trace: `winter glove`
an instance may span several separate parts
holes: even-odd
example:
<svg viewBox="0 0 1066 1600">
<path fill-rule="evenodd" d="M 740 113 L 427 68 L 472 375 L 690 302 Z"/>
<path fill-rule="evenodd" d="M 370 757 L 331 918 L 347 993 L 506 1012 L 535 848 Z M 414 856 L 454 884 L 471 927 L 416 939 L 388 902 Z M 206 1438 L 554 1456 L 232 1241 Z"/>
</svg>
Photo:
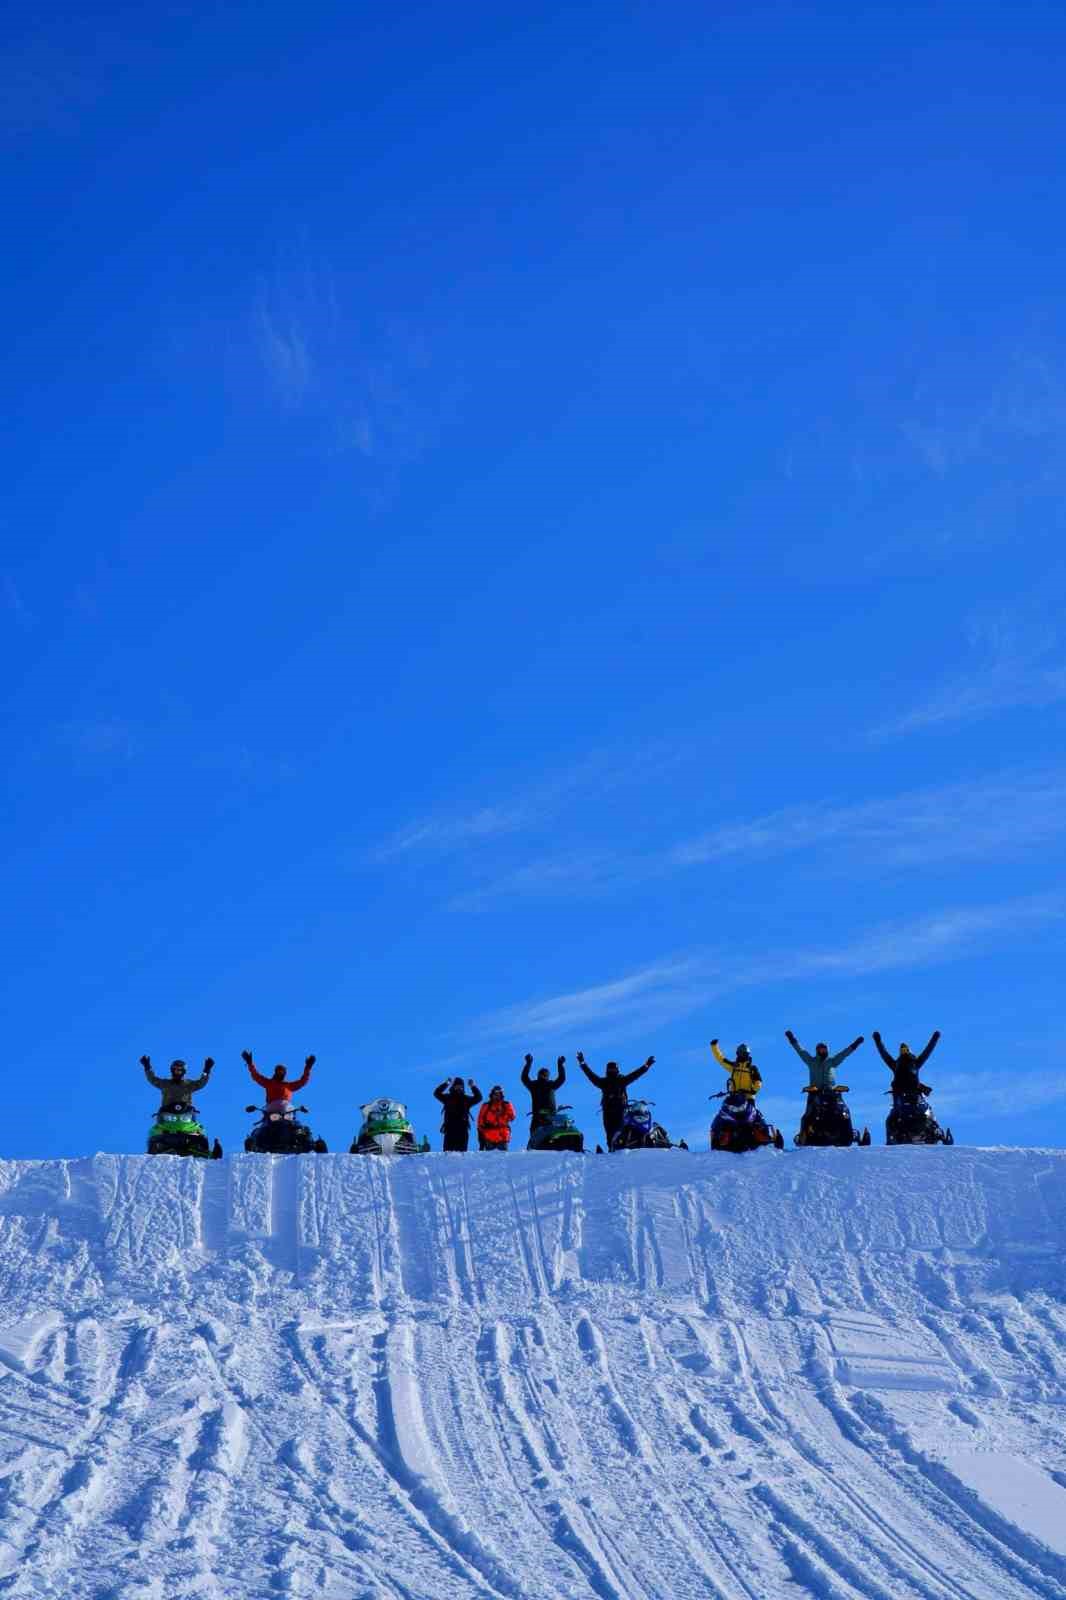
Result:
<svg viewBox="0 0 1066 1600">
<path fill-rule="evenodd" d="M 215 1064 L 213 1058 L 207 1057 L 204 1062 L 204 1074 L 209 1076 Z"/>
<path fill-rule="evenodd" d="M 151 1069 L 151 1061 L 149 1055 L 142 1055 L 140 1059 L 140 1063 L 145 1070 L 147 1071 Z"/>
<path fill-rule="evenodd" d="M 565 1064 L 565 1055 L 560 1055 L 557 1059 L 557 1069 L 561 1069 Z"/>
<path fill-rule="evenodd" d="M 527 1068 L 531 1067 L 533 1063 L 533 1055 L 527 1053 L 524 1059 L 524 1063 Z"/>
<path fill-rule="evenodd" d="M 253 1063 L 253 1056 L 250 1050 L 241 1051 L 241 1058 L 247 1065 L 251 1066 Z"/>
<path fill-rule="evenodd" d="M 785 1038 L 794 1044 L 796 1041 L 796 1037 L 791 1029 L 785 1029 Z"/>
<path fill-rule="evenodd" d="M 316 1061 L 316 1056 L 313 1053 L 305 1058 L 305 1069 L 310 1070 L 314 1065 Z"/>
<path fill-rule="evenodd" d="M 652 1055 L 650 1055 L 645 1062 L 645 1066 L 649 1067 L 649 1068 L 655 1064 L 655 1057 Z"/>
<path fill-rule="evenodd" d="M 587 1064 L 583 1053 L 579 1050 L 576 1054 L 576 1059 L 579 1064 L 583 1066 Z"/>
</svg>

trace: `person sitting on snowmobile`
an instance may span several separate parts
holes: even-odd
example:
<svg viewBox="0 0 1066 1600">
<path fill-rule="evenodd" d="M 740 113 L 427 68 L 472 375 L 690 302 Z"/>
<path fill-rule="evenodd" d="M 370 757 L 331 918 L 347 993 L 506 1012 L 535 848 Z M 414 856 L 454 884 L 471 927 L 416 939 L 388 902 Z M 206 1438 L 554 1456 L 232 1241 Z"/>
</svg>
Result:
<svg viewBox="0 0 1066 1600">
<path fill-rule="evenodd" d="M 264 1090 L 268 1107 L 277 1110 L 285 1110 L 289 1108 L 294 1094 L 303 1088 L 309 1080 L 316 1057 L 312 1054 L 305 1059 L 304 1070 L 300 1077 L 294 1080 L 287 1080 L 287 1068 L 282 1064 L 278 1064 L 270 1078 L 261 1075 L 255 1065 L 251 1051 L 242 1051 L 242 1056 L 254 1081 Z"/>
<path fill-rule="evenodd" d="M 717 1061 L 730 1072 L 726 1093 L 743 1093 L 753 1100 L 762 1086 L 763 1080 L 759 1070 L 752 1060 L 748 1046 L 743 1042 L 736 1047 L 736 1060 L 729 1060 L 721 1050 L 717 1039 L 713 1039 L 709 1045 Z"/>
<path fill-rule="evenodd" d="M 511 1127 L 516 1115 L 514 1107 L 505 1097 L 502 1087 L 497 1085 L 491 1088 L 489 1098 L 482 1105 L 477 1117 L 477 1130 L 480 1150 L 506 1151 L 510 1143 Z"/>
<path fill-rule="evenodd" d="M 557 1076 L 552 1080 L 546 1067 L 539 1068 L 535 1080 L 531 1075 L 533 1056 L 527 1053 L 520 1077 L 531 1097 L 532 1112 L 530 1128 L 530 1137 L 540 1127 L 550 1122 L 557 1109 L 556 1092 L 566 1081 L 565 1056 L 557 1057 Z"/>
<path fill-rule="evenodd" d="M 192 1080 L 186 1080 L 186 1062 L 177 1059 L 171 1063 L 169 1078 L 159 1078 L 152 1072 L 150 1056 L 146 1055 L 139 1058 L 148 1082 L 161 1092 L 160 1113 L 191 1105 L 192 1096 L 207 1085 L 214 1063 L 212 1057 L 205 1058 L 202 1077 Z"/>
<path fill-rule="evenodd" d="M 473 1107 L 481 1102 L 483 1097 L 480 1090 L 472 1079 L 468 1080 L 470 1094 L 466 1093 L 463 1080 L 457 1076 L 454 1080 L 444 1080 L 433 1092 L 444 1108 L 442 1123 L 443 1144 L 442 1149 L 446 1152 L 466 1152 L 469 1146 L 470 1114 Z"/>
<path fill-rule="evenodd" d="M 892 1089 L 894 1104 L 901 1099 L 912 1100 L 923 1094 L 932 1093 L 930 1086 L 920 1080 L 920 1069 L 930 1057 L 941 1036 L 939 1030 L 934 1031 L 923 1051 L 917 1057 L 912 1053 L 907 1042 L 900 1043 L 898 1058 L 894 1058 L 886 1051 L 880 1033 L 874 1030 L 871 1036 L 882 1059 L 892 1072 Z"/>
<path fill-rule="evenodd" d="M 577 1054 L 578 1064 L 584 1075 L 601 1093 L 601 1113 L 607 1150 L 611 1148 L 612 1142 L 622 1125 L 628 1103 L 628 1087 L 647 1072 L 655 1062 L 654 1056 L 649 1056 L 641 1066 L 626 1074 L 622 1074 L 617 1063 L 612 1061 L 607 1062 L 603 1076 L 595 1074 L 589 1067 L 583 1054 L 580 1050 Z"/>
<path fill-rule="evenodd" d="M 808 1068 L 810 1088 L 816 1090 L 833 1090 L 837 1087 L 835 1077 L 835 1069 L 864 1042 L 864 1036 L 860 1036 L 840 1052 L 830 1056 L 827 1043 L 817 1043 L 814 1056 L 804 1050 L 791 1030 L 785 1030 L 785 1037 Z"/>
</svg>

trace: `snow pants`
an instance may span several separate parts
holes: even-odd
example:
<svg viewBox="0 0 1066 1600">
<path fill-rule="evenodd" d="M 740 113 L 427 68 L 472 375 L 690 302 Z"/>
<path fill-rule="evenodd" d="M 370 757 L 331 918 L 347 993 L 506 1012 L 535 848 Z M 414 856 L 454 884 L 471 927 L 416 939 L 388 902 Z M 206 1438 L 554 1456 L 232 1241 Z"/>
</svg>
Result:
<svg viewBox="0 0 1066 1600">
<path fill-rule="evenodd" d="M 444 1152 L 454 1152 L 465 1153 L 469 1148 L 470 1129 L 468 1124 L 461 1128 L 444 1127 L 442 1148 Z"/>
</svg>

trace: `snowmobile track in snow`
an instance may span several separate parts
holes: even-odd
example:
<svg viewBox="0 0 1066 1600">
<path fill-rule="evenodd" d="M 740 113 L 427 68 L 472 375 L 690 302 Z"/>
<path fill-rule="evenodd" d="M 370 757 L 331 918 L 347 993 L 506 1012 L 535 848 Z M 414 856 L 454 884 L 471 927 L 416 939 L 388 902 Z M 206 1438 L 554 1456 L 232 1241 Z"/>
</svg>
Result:
<svg viewBox="0 0 1066 1600">
<path fill-rule="evenodd" d="M 1066 1263 L 1066 1153 L 953 1149 L 727 1155 L 649 1151 L 603 1161 L 529 1153 L 389 1158 L 239 1156 L 220 1162 L 109 1156 L 59 1163 L 0 1162 L 0 1593 L 16 1600 L 263 1600 L 274 1593 L 330 1600 L 938 1600 L 1066 1600 Z"/>
</svg>

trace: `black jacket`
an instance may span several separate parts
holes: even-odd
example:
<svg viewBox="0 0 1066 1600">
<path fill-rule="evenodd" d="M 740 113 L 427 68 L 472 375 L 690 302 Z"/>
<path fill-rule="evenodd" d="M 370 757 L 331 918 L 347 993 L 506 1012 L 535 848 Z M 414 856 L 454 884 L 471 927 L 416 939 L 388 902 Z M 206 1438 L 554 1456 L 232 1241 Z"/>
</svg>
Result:
<svg viewBox="0 0 1066 1600">
<path fill-rule="evenodd" d="M 935 1030 L 925 1048 L 919 1055 L 908 1054 L 893 1058 L 886 1050 L 879 1034 L 875 1032 L 872 1036 L 876 1047 L 884 1062 L 893 1073 L 892 1088 L 895 1093 L 916 1094 L 920 1092 L 921 1087 L 919 1075 L 922 1068 L 934 1050 L 940 1038 L 940 1031 Z"/>
<path fill-rule="evenodd" d="M 468 1095 L 463 1090 L 455 1090 L 452 1086 L 454 1080 L 445 1079 L 433 1092 L 444 1108 L 443 1121 L 445 1129 L 456 1129 L 469 1126 L 471 1111 L 473 1107 L 480 1103 L 483 1097 L 476 1084 L 471 1080 L 472 1094 Z"/>
<path fill-rule="evenodd" d="M 627 1074 L 597 1075 L 585 1063 L 581 1062 L 579 1066 L 590 1082 L 601 1091 L 603 1105 L 607 1110 L 621 1109 L 628 1104 L 628 1086 L 638 1079 L 650 1069 L 647 1063 Z"/>
<path fill-rule="evenodd" d="M 529 1066 L 522 1066 L 521 1081 L 531 1095 L 533 1118 L 546 1118 L 554 1115 L 557 1109 L 556 1092 L 564 1084 L 566 1077 L 565 1066 L 559 1067 L 556 1078 L 532 1078 Z"/>
</svg>

